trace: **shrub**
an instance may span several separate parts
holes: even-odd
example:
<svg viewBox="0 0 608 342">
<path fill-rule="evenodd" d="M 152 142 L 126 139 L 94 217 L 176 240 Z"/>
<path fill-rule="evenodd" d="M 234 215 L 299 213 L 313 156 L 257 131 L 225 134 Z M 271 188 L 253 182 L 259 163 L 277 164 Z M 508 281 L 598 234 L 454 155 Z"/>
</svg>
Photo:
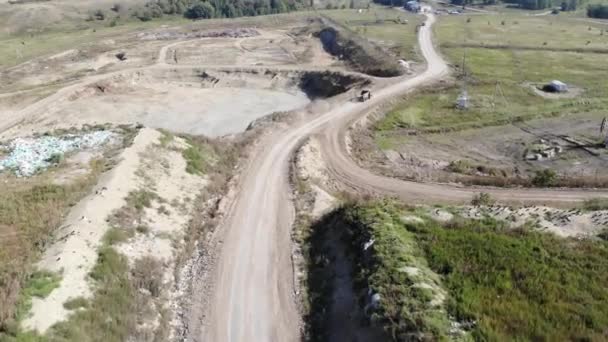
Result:
<svg viewBox="0 0 608 342">
<path fill-rule="evenodd" d="M 153 297 L 157 297 L 161 294 L 163 279 L 163 267 L 161 262 L 156 258 L 149 256 L 145 256 L 136 260 L 134 264 L 133 269 L 131 272 L 133 283 L 136 289 L 142 289 L 148 291 Z"/>
<path fill-rule="evenodd" d="M 548 187 L 552 186 L 556 183 L 557 177 L 557 176 L 556 172 L 550 169 L 545 169 L 540 171 L 536 171 L 534 178 L 532 180 L 533 185 L 537 186 L 538 187 Z"/>
<path fill-rule="evenodd" d="M 100 20 L 101 21 L 105 20 L 105 16 L 106 18 L 104 11 L 100 9 L 99 9 L 95 11 L 93 15 L 96 20 Z"/>
<path fill-rule="evenodd" d="M 490 194 L 482 192 L 483 193 L 476 194 L 471 201 L 471 204 L 476 206 L 480 206 L 481 205 L 486 206 L 494 204 L 495 201 L 492 198 Z"/>
</svg>

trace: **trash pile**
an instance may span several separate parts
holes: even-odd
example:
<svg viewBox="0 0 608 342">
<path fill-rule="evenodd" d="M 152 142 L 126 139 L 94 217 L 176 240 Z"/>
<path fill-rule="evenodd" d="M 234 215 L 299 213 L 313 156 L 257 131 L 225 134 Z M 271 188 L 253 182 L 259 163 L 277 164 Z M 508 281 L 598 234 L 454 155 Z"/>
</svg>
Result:
<svg viewBox="0 0 608 342">
<path fill-rule="evenodd" d="M 57 163 L 57 158 L 61 159 L 64 154 L 70 152 L 77 150 L 89 149 L 102 146 L 116 138 L 117 134 L 110 131 L 96 131 L 79 135 L 71 134 L 58 137 L 52 136 L 45 136 L 33 138 L 18 138 L 11 141 L 6 146 L 0 146 L 0 151 L 6 151 L 7 155 L 3 157 L 0 153 L 0 172 L 7 170 L 11 170 L 19 177 L 30 177 L 39 171 L 47 168 Z"/>
<path fill-rule="evenodd" d="M 162 40 L 185 39 L 208 38 L 239 38 L 254 37 L 260 35 L 260 34 L 257 30 L 249 28 L 239 28 L 235 29 L 213 30 L 186 32 L 173 32 L 167 31 L 147 32 L 138 34 L 138 38 L 142 40 Z"/>
<path fill-rule="evenodd" d="M 541 161 L 545 159 L 551 159 L 555 157 L 559 154 L 563 152 L 563 147 L 557 142 L 552 142 L 548 143 L 545 139 L 540 139 L 538 143 L 534 144 L 531 148 L 530 147 L 525 155 L 525 160 L 536 161 Z"/>
</svg>

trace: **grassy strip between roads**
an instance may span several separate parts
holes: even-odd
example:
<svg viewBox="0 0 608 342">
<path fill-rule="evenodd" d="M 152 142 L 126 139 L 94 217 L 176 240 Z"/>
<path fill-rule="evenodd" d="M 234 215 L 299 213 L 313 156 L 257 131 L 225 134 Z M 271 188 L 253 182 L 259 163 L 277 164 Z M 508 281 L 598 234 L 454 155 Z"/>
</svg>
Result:
<svg viewBox="0 0 608 342">
<path fill-rule="evenodd" d="M 350 243 L 356 266 L 355 270 L 357 286 L 367 286 L 382 295 L 381 307 L 371 315 L 371 320 L 382 326 L 397 342 L 418 338 L 437 340 L 458 338 L 453 329 L 446 330 L 447 319 L 460 323 L 452 325 L 469 332 L 459 337 L 482 341 L 529 340 L 576 340 L 595 341 L 606 340 L 608 324 L 608 262 L 608 245 L 607 241 L 566 239 L 534 231 L 532 227 L 509 229 L 505 223 L 489 218 L 474 220 L 456 218 L 446 224 L 431 220 L 423 209 L 410 209 L 391 201 L 376 201 L 348 205 L 329 215 L 345 223 L 344 238 Z M 444 306 L 448 316 L 443 316 L 429 304 L 442 290 L 446 292 Z M 420 282 L 429 283 L 422 289 L 436 289 L 430 292 L 421 291 L 414 285 Z M 369 252 L 363 252 L 362 243 L 374 240 Z M 433 283 L 434 275 L 439 277 Z M 411 272 L 415 268 L 422 271 Z"/>
</svg>

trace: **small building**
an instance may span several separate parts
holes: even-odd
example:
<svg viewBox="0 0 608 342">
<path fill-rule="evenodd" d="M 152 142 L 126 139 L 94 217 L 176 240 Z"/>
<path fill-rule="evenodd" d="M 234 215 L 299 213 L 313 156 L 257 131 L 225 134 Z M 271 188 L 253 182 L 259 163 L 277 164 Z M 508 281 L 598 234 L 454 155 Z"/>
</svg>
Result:
<svg viewBox="0 0 608 342">
<path fill-rule="evenodd" d="M 409 11 L 417 13 L 421 11 L 421 6 L 419 2 L 417 1 L 411 0 L 413 1 L 408 1 L 404 6 L 405 9 Z"/>
<path fill-rule="evenodd" d="M 465 110 L 469 108 L 469 99 L 468 94 L 466 90 L 463 90 L 457 99 L 456 105 L 458 109 Z"/>
<path fill-rule="evenodd" d="M 548 84 L 543 87 L 544 91 L 561 93 L 568 92 L 568 85 L 558 80 L 553 80 Z"/>
</svg>

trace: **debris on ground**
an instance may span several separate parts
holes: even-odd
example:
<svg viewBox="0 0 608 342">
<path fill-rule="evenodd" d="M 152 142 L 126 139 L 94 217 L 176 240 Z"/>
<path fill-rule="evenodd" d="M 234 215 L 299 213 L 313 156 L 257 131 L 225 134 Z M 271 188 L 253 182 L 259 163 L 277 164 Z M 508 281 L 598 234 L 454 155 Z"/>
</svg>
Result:
<svg viewBox="0 0 608 342">
<path fill-rule="evenodd" d="M 160 31 L 140 33 L 137 37 L 142 40 L 164 40 L 185 39 L 208 38 L 241 38 L 254 37 L 260 35 L 260 34 L 257 30 L 249 28 L 240 28 L 236 29 L 212 30 L 185 32 Z"/>
<path fill-rule="evenodd" d="M 46 136 L 30 138 L 17 138 L 4 145 L 0 145 L 0 151 L 6 151 L 7 153 L 4 157 L 0 157 L 0 172 L 7 170 L 11 170 L 19 177 L 30 177 L 39 171 L 47 168 L 61 160 L 64 154 L 77 150 L 88 149 L 99 147 L 113 140 L 117 134 L 110 131 L 97 131 L 83 134 L 69 134 L 61 136 Z"/>
<path fill-rule="evenodd" d="M 532 160 L 541 161 L 547 159 L 551 159 L 555 157 L 559 154 L 563 152 L 563 147 L 559 145 L 559 143 L 554 141 L 549 143 L 543 139 L 539 139 L 541 140 L 530 147 L 525 155 L 525 160 Z"/>
</svg>

